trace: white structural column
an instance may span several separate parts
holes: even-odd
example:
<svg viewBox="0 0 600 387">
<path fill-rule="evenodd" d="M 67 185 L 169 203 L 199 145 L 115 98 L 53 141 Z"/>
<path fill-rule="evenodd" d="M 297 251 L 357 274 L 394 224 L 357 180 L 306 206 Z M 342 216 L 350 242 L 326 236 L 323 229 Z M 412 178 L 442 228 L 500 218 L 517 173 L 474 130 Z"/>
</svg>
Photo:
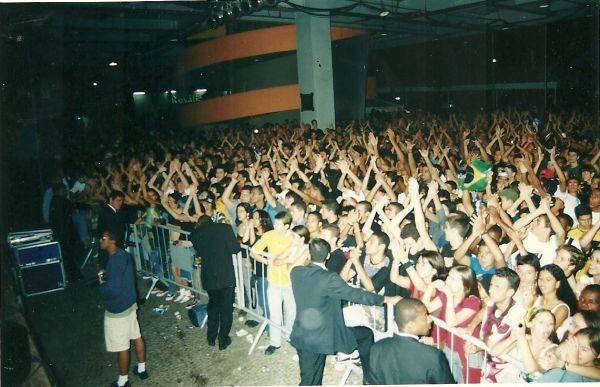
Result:
<svg viewBox="0 0 600 387">
<path fill-rule="evenodd" d="M 301 121 L 308 123 L 313 119 L 317 120 L 319 128 L 324 130 L 335 123 L 335 113 L 333 77 L 330 20 L 329 16 L 315 16 L 297 10 L 295 17 L 296 29 L 298 76 L 300 94 L 313 94 L 314 111 L 301 111 L 300 116 Z M 308 6 L 315 6 L 315 1 L 304 0 L 295 2 Z"/>
</svg>

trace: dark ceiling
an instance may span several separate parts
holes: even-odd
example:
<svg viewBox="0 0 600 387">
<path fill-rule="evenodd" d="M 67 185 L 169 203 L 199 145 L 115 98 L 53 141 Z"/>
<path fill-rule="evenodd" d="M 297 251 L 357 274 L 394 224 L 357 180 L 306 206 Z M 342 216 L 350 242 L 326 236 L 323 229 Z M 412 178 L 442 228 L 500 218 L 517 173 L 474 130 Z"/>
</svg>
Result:
<svg viewBox="0 0 600 387">
<path fill-rule="evenodd" d="M 0 6 L 0 38 L 6 41 L 27 44 L 43 35 L 45 43 L 59 41 L 65 52 L 77 53 L 77 57 L 84 62 L 110 61 L 125 56 L 136 56 L 140 60 L 158 60 L 172 55 L 191 43 L 189 37 L 208 28 L 216 10 L 240 3 L 235 1 L 159 2 L 49 3 L 4 4 Z M 234 31 L 281 23 L 293 23 L 295 12 L 307 12 L 317 15 L 330 15 L 333 25 L 363 28 L 372 33 L 374 48 L 385 48 L 478 33 L 487 30 L 504 30 L 590 15 L 594 0 L 429 0 L 298 0 L 282 1 L 274 6 L 268 6 L 268 0 L 263 0 L 263 7 L 249 15 L 242 16 L 229 24 L 229 30 Z"/>
</svg>

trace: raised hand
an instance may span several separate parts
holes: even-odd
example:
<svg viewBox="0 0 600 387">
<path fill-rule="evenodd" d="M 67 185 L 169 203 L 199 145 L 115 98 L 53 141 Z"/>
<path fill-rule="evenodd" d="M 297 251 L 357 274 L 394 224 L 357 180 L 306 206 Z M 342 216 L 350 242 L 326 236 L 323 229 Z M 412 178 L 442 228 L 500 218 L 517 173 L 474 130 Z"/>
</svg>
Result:
<svg viewBox="0 0 600 387">
<path fill-rule="evenodd" d="M 473 228 L 473 233 L 476 234 L 480 234 L 484 232 L 485 232 L 486 223 L 485 218 L 482 214 L 471 215 L 471 220 L 470 222 Z"/>
<path fill-rule="evenodd" d="M 548 197 L 543 197 L 540 201 L 539 206 L 539 210 L 545 212 L 550 211 L 551 205 L 551 199 Z"/>
<path fill-rule="evenodd" d="M 439 188 L 439 184 L 437 181 L 433 180 L 427 184 L 428 188 L 428 192 L 437 193 Z"/>
<path fill-rule="evenodd" d="M 417 181 L 414 177 L 410 177 L 408 181 L 408 190 L 409 196 L 418 198 L 419 194 L 419 186 Z"/>
<path fill-rule="evenodd" d="M 252 165 L 247 168 L 246 169 L 250 177 L 253 178 L 256 176 L 256 170 L 253 165 Z"/>
<path fill-rule="evenodd" d="M 388 128 L 386 131 L 386 133 L 391 142 L 394 142 L 395 140 L 395 134 L 392 128 Z"/>
<path fill-rule="evenodd" d="M 521 181 L 518 185 L 519 193 L 520 193 L 520 197 L 524 199 L 531 196 L 533 192 L 533 187 L 522 182 Z"/>
<path fill-rule="evenodd" d="M 500 208 L 500 204 L 498 195 L 497 194 L 493 194 L 488 196 L 487 201 L 488 207 L 492 208 L 490 207 Z"/>
<path fill-rule="evenodd" d="M 297 171 L 299 168 L 298 162 L 296 158 L 295 158 L 288 160 L 290 171 Z"/>
</svg>

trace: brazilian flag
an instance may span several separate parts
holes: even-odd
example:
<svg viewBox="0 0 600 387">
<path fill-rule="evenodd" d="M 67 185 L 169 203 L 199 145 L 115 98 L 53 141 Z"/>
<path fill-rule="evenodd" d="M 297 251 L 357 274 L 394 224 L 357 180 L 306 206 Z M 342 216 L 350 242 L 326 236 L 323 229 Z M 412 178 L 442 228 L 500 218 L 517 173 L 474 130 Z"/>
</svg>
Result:
<svg viewBox="0 0 600 387">
<path fill-rule="evenodd" d="M 484 191 L 487 184 L 487 178 L 492 166 L 478 158 L 475 158 L 459 175 L 459 186 L 462 190 L 479 191 Z"/>
</svg>

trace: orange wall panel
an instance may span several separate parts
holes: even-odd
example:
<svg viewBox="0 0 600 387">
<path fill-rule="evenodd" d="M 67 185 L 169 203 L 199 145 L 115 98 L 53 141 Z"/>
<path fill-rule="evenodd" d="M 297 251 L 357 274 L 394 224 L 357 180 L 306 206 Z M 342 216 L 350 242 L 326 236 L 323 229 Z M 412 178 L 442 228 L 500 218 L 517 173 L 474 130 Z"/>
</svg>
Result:
<svg viewBox="0 0 600 387">
<path fill-rule="evenodd" d="M 183 105 L 180 109 L 180 122 L 183 127 L 189 127 L 204 124 L 241 118 L 276 112 L 291 110 L 300 108 L 300 101 L 298 84 L 288 85 L 270 88 L 262 89 L 215 98 L 187 105 Z"/>
<path fill-rule="evenodd" d="M 296 42 L 296 29 L 295 25 L 280 26 L 249 31 L 230 35 L 198 44 L 187 49 L 177 58 L 177 74 L 182 74 L 193 69 L 205 67 L 213 64 L 232 60 L 280 52 L 295 51 L 297 47 Z M 338 27 L 331 27 L 331 37 L 332 41 L 345 39 L 364 34 L 363 30 Z"/>
</svg>

